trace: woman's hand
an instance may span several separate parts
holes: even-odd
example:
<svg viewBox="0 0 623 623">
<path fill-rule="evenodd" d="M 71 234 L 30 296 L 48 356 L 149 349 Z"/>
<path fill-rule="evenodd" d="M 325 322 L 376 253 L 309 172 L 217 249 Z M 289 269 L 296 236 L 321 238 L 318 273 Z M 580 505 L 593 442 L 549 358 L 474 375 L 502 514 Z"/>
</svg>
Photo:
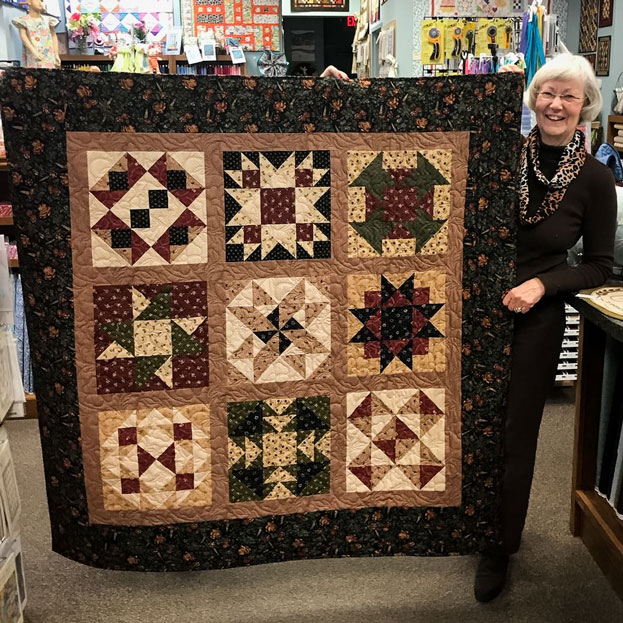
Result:
<svg viewBox="0 0 623 623">
<path fill-rule="evenodd" d="M 335 78 L 347 81 L 351 80 L 346 73 L 338 69 L 332 65 L 330 65 L 321 73 L 320 77 L 324 78 L 326 77 Z"/>
<path fill-rule="evenodd" d="M 537 278 L 533 278 L 524 282 L 518 286 L 510 290 L 503 298 L 503 303 L 510 311 L 518 313 L 526 313 L 545 295 L 545 288 L 541 280 Z"/>
<path fill-rule="evenodd" d="M 517 65 L 515 64 L 509 64 L 507 65 L 501 66 L 498 71 L 500 73 L 514 73 L 525 74 L 525 71 Z"/>
</svg>

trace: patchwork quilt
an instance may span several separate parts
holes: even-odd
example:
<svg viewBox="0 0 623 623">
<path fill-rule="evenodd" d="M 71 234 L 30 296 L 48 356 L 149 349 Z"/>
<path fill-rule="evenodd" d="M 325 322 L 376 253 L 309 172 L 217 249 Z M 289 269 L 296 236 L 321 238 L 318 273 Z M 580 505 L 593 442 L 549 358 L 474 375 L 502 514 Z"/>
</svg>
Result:
<svg viewBox="0 0 623 623">
<path fill-rule="evenodd" d="M 463 554 L 475 552 L 496 541 L 504 403 L 509 371 L 512 319 L 500 303 L 514 276 L 516 179 L 520 150 L 521 77 L 510 75 L 341 82 L 321 79 L 157 76 L 14 69 L 4 73 L 2 111 L 10 162 L 15 216 L 34 369 L 54 550 L 74 560 L 103 568 L 149 570 L 209 569 L 317 557 Z"/>
</svg>

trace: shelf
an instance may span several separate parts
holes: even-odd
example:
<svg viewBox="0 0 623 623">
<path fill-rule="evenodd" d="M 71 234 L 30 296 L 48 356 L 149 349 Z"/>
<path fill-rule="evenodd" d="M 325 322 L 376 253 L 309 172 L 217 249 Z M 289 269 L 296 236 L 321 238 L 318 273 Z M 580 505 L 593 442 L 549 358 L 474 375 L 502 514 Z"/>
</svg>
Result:
<svg viewBox="0 0 623 623">
<path fill-rule="evenodd" d="M 0 160 L 0 170 L 8 170 L 9 168 L 9 164 L 7 159 L 5 158 L 1 159 Z"/>
<path fill-rule="evenodd" d="M 35 394 L 26 394 L 25 415 L 25 419 L 36 419 L 38 416 L 36 398 Z"/>
<path fill-rule="evenodd" d="M 16 257 L 15 259 L 8 259 L 8 264 L 10 268 L 19 268 L 19 261 Z"/>
<path fill-rule="evenodd" d="M 0 226 L 4 226 L 5 227 L 14 225 L 14 221 L 12 216 L 3 216 L 5 217 L 0 217 Z"/>
</svg>

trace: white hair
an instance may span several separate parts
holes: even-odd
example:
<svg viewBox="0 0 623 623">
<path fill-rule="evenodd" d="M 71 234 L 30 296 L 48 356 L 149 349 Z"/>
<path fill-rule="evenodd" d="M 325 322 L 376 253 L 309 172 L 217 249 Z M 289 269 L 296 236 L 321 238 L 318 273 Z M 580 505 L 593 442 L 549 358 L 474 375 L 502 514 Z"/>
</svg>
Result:
<svg viewBox="0 0 623 623">
<path fill-rule="evenodd" d="M 580 121 L 592 121 L 600 114 L 602 107 L 602 97 L 599 85 L 592 66 L 585 57 L 568 53 L 564 53 L 556 56 L 540 68 L 535 74 L 524 96 L 525 103 L 531 110 L 535 109 L 536 98 L 544 82 L 554 80 L 578 80 L 583 86 L 585 97 L 585 101 L 580 114 Z"/>
</svg>

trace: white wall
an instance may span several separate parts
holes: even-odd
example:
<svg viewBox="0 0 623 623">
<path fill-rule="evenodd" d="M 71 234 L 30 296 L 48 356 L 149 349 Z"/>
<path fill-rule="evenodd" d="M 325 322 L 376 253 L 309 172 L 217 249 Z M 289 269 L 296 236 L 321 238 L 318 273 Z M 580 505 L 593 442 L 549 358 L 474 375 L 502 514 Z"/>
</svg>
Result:
<svg viewBox="0 0 623 623">
<path fill-rule="evenodd" d="M 282 0 L 281 4 L 282 16 L 309 17 L 339 17 L 341 16 L 358 14 L 360 10 L 360 0 L 350 0 L 348 12 L 326 11 L 304 12 L 293 12 L 291 9 L 291 0 Z"/>
<path fill-rule="evenodd" d="M 6 4 L 0 4 L 0 60 L 5 61 L 13 61 L 17 60 L 21 61 L 22 55 L 22 45 L 18 30 L 11 24 L 11 19 L 25 15 L 25 11 L 14 6 Z"/>
</svg>

